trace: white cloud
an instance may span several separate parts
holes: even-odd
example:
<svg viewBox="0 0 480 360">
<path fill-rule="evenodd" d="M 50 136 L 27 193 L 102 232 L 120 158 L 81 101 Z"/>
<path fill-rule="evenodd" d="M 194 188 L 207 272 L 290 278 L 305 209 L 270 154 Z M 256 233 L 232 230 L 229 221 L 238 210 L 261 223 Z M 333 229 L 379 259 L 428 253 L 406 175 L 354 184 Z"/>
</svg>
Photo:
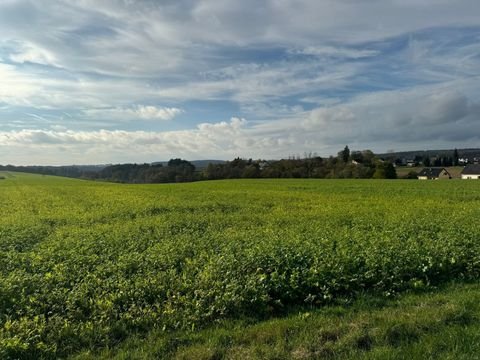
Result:
<svg viewBox="0 0 480 360">
<path fill-rule="evenodd" d="M 97 119 L 107 119 L 120 121 L 125 120 L 133 120 L 137 119 L 148 120 L 158 120 L 165 121 L 170 120 L 184 112 L 183 110 L 173 107 L 159 107 L 148 105 L 138 105 L 127 108 L 123 108 L 93 109 L 86 109 L 84 112 L 88 118 Z"/>
<path fill-rule="evenodd" d="M 316 0 L 223 0 L 132 1 L 116 0 L 66 0 L 35 2 L 26 0 L 0 1 L 0 106 L 0 129 L 20 128 L 19 118 L 26 113 L 33 114 L 24 125 L 24 132 L 3 132 L 0 136 L 3 152 L 7 143 L 18 151 L 9 154 L 13 158 L 23 151 L 34 158 L 41 150 L 55 157 L 59 144 L 66 151 L 58 161 L 84 162 L 84 155 L 102 153 L 106 162 L 109 154 L 120 162 L 134 156 L 123 149 L 135 149 L 136 160 L 166 158 L 168 154 L 193 158 L 204 156 L 228 158 L 232 156 L 279 157 L 302 151 L 335 152 L 336 143 L 352 142 L 368 148 L 373 141 L 380 148 L 387 143 L 412 144 L 470 141 L 479 127 L 474 120 L 477 113 L 479 53 L 480 2 L 469 0 L 382 1 Z M 178 117 L 184 110 L 187 123 L 234 114 L 248 118 L 248 123 L 240 118 L 224 122 L 204 123 L 185 131 L 155 132 L 161 122 Z M 114 126 L 144 131 L 97 130 Z M 48 114 L 72 114 L 53 119 Z M 45 126 L 50 130 L 37 130 Z"/>
<path fill-rule="evenodd" d="M 64 131 L 63 132 L 68 130 L 69 129 L 62 125 L 54 124 L 56 125 L 52 125 L 51 124 L 50 129 L 54 131 L 60 132 Z"/>
<path fill-rule="evenodd" d="M 297 54 L 310 55 L 322 57 L 332 57 L 347 58 L 356 59 L 370 57 L 378 55 L 379 51 L 375 50 L 363 49 L 358 49 L 341 47 L 327 46 L 309 46 L 302 49 L 291 50 L 292 53 Z"/>
<path fill-rule="evenodd" d="M 227 137 L 233 138 L 240 134 L 246 124 L 246 120 L 240 118 L 234 117 L 228 122 L 223 121 L 219 123 L 202 123 L 197 126 L 200 132 L 210 139 L 215 140 L 221 140 Z"/>
<path fill-rule="evenodd" d="M 287 1 L 269 0 L 260 2 L 252 0 L 241 1 L 227 0 L 220 2 L 214 0 L 162 2 L 141 1 L 131 2 L 113 0 L 97 1 L 65 1 L 47 1 L 40 4 L 24 1 L 0 4 L 0 31 L 4 38 L 18 39 L 38 46 L 43 52 L 22 56 L 48 61 L 51 54 L 62 68 L 84 71 L 95 71 L 106 74 L 147 76 L 156 71 L 174 70 L 187 72 L 205 70 L 220 53 L 211 55 L 216 46 L 241 47 L 273 45 L 288 48 L 303 48 L 306 52 L 339 56 L 356 57 L 373 56 L 374 49 L 353 50 L 349 45 L 375 41 L 434 27 L 479 25 L 480 21 L 480 3 L 469 0 L 458 0 L 453 4 L 447 1 L 400 2 L 396 0 L 377 1 L 313 0 Z M 332 42 L 341 45 L 333 47 Z"/>
<path fill-rule="evenodd" d="M 213 0 L 164 2 L 107 0 L 101 2 L 90 0 L 75 1 L 65 0 L 58 2 L 45 2 L 40 5 L 26 1 L 4 2 L 0 5 L 0 31 L 5 39 L 13 39 L 19 49 L 9 57 L 18 62 L 31 62 L 41 64 L 54 64 L 71 73 L 59 82 L 58 75 L 34 74 L 30 80 L 38 89 L 34 98 L 27 98 L 34 106 L 69 107 L 124 107 L 130 95 L 136 96 L 128 103 L 142 103 L 147 98 L 190 100 L 226 99 L 241 103 L 256 98 L 262 100 L 283 94 L 292 95 L 310 89 L 338 88 L 353 81 L 362 69 L 362 65 L 345 65 L 332 62 L 285 63 L 253 64 L 232 59 L 228 50 L 234 48 L 238 50 L 267 47 L 294 49 L 293 52 L 314 55 L 320 58 L 366 59 L 375 58 L 379 51 L 363 44 L 367 42 L 381 40 L 426 28 L 459 25 L 480 24 L 480 3 L 464 0 L 459 0 L 453 5 L 447 2 L 430 1 L 402 3 L 396 0 L 359 2 L 343 1 L 252 1 L 241 2 L 226 0 L 220 3 Z M 470 49 L 459 62 L 456 53 L 442 59 L 456 70 L 460 67 L 475 71 L 477 62 L 468 57 L 475 49 Z M 197 76 L 218 68 L 233 71 L 230 78 L 202 79 Z M 412 39 L 410 61 L 420 61 L 423 57 L 424 43 Z M 90 72 L 115 76 L 101 81 L 86 78 L 83 74 Z M 19 20 L 22 16 L 30 20 L 27 26 Z M 457 65 L 452 64 L 451 58 L 457 59 Z"/>
<path fill-rule="evenodd" d="M 441 89 L 431 86 L 405 91 L 388 91 L 358 96 L 345 103 L 299 112 L 294 116 L 274 121 L 250 122 L 236 116 L 227 121 L 212 123 L 202 123 L 189 130 L 157 132 L 153 131 L 128 131 L 118 130 L 74 131 L 55 128 L 48 130 L 21 130 L 0 132 L 0 149 L 17 149 L 10 162 L 23 163 L 37 163 L 39 157 L 49 153 L 53 157 L 60 147 L 67 155 L 54 157 L 58 163 L 139 162 L 161 160 L 173 157 L 181 157 L 189 159 L 208 158 L 231 159 L 237 156 L 268 159 L 285 157 L 306 152 L 316 152 L 322 155 L 335 154 L 339 149 L 339 144 L 347 144 L 353 149 L 371 149 L 375 151 L 384 151 L 392 148 L 407 149 L 456 147 L 460 148 L 474 146 L 480 141 L 480 124 L 477 119 L 480 114 L 480 104 L 474 101 L 476 93 L 470 91 L 475 82 L 457 82 Z"/>
<path fill-rule="evenodd" d="M 362 68 L 362 64 L 349 64 L 341 63 L 328 65 L 318 62 L 306 62 L 308 63 L 283 61 L 275 64 L 244 64 L 237 66 L 230 66 L 205 73 L 203 80 L 189 81 L 179 85 L 167 87 L 159 90 L 157 94 L 162 98 L 169 100 L 190 100 L 203 99 L 212 100 L 225 99 L 236 102 L 242 106 L 249 107 L 254 103 L 264 103 L 277 98 L 307 93 L 311 91 L 319 91 L 334 88 L 339 89 L 348 85 L 351 80 Z"/>
<path fill-rule="evenodd" d="M 55 73 L 51 74 L 45 71 L 25 70 L 13 64 L 0 63 L 0 77 L 2 84 L 0 88 L 0 103 L 16 106 L 25 106 L 40 109 L 57 109 L 67 111 L 81 111 L 85 109 L 105 109 L 104 114 L 111 108 L 111 115 L 119 114 L 123 118 L 127 115 L 148 119 L 169 119 L 179 114 L 181 110 L 174 107 L 158 107 L 147 105 L 140 105 L 134 108 L 126 106 L 125 104 L 137 103 L 141 104 L 145 98 L 159 98 L 156 89 L 143 81 L 138 81 L 126 78 L 118 78 L 106 80 L 99 80 L 80 74 L 73 76 L 59 76 Z"/>
<path fill-rule="evenodd" d="M 228 122 L 223 122 L 210 124 L 206 123 L 201 124 L 195 129 L 190 130 L 162 132 L 142 131 L 101 130 L 97 131 L 28 130 L 8 131 L 0 132 L 0 148 L 16 149 L 15 163 L 37 163 L 39 157 L 49 154 L 54 154 L 60 147 L 69 153 L 70 158 L 57 157 L 52 163 L 90 163 L 124 161 L 150 161 L 180 156 L 190 158 L 214 157 L 227 158 L 231 156 L 241 156 L 247 144 L 258 151 L 262 144 L 252 143 L 249 139 L 248 131 L 245 119 L 233 118 Z"/>
<path fill-rule="evenodd" d="M 16 67 L 8 64 L 0 63 L 0 77 L 1 81 L 0 92 L 0 102 L 11 105 L 28 105 L 29 103 L 28 98 L 40 90 L 40 87 L 35 84 L 25 75 L 17 71 Z"/>
<path fill-rule="evenodd" d="M 30 43 L 24 43 L 18 45 L 15 53 L 10 55 L 10 60 L 17 63 L 24 63 L 28 62 L 33 63 L 45 65 L 52 65 L 56 66 L 56 60 L 55 55 L 48 51 L 44 49 L 37 47 Z"/>
<path fill-rule="evenodd" d="M 175 108 L 170 108 L 166 107 L 164 108 L 160 108 L 153 106 L 146 106 L 140 105 L 135 109 L 133 110 L 134 114 L 139 116 L 140 118 L 150 120 L 154 119 L 165 120 L 170 120 L 183 112 L 181 109 Z"/>
<path fill-rule="evenodd" d="M 449 143 L 459 147 L 474 146 L 480 139 L 480 124 L 477 119 L 480 114 L 480 107 L 476 100 L 478 92 L 474 80 L 468 81 L 452 82 L 440 88 L 436 86 L 425 86 L 407 90 L 386 91 L 360 95 L 347 102 L 333 106 L 319 108 L 312 110 L 302 123 L 305 129 L 316 135 L 319 143 L 324 144 L 350 143 L 362 148 L 372 148 L 379 151 L 394 147 L 400 148 L 433 148 L 437 146 L 450 147 Z"/>
<path fill-rule="evenodd" d="M 355 120 L 355 116 L 351 109 L 345 106 L 337 106 L 333 107 L 325 107 L 317 108 L 311 111 L 308 117 L 304 120 L 302 124 L 306 129 L 310 129 L 320 127 L 327 127 L 338 125 L 343 126 L 348 125 Z"/>
</svg>

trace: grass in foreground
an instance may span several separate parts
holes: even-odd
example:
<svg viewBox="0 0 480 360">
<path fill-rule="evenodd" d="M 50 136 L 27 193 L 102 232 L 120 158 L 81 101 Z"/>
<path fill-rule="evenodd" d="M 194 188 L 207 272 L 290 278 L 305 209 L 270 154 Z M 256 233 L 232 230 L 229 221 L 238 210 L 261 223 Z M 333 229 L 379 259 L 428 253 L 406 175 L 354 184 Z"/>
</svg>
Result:
<svg viewBox="0 0 480 360">
<path fill-rule="evenodd" d="M 255 323 L 232 321 L 197 332 L 177 332 L 169 334 L 155 331 L 145 338 L 132 338 L 119 348 L 96 353 L 83 353 L 73 359 L 78 360 L 109 359 L 123 360 L 132 359 L 195 359 L 203 360 L 226 359 L 453 359 L 480 359 L 480 284 L 454 284 L 432 293 L 405 295 L 393 300 L 384 300 L 374 297 L 362 297 L 349 306 L 329 306 L 325 308 L 297 311 L 286 317 Z"/>
</svg>

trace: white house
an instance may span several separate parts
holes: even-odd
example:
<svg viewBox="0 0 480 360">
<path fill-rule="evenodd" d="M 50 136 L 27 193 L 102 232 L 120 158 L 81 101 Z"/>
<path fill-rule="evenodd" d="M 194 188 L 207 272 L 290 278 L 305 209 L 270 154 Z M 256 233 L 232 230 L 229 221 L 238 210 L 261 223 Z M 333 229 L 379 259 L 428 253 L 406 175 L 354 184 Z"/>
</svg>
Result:
<svg viewBox="0 0 480 360">
<path fill-rule="evenodd" d="M 469 164 L 471 165 L 466 165 L 462 171 L 461 176 L 462 179 L 480 179 L 480 165 L 478 164 Z"/>
<path fill-rule="evenodd" d="M 450 179 L 452 178 L 450 174 L 445 168 L 435 167 L 429 167 L 421 170 L 417 175 L 419 180 L 429 180 L 446 179 Z"/>
</svg>

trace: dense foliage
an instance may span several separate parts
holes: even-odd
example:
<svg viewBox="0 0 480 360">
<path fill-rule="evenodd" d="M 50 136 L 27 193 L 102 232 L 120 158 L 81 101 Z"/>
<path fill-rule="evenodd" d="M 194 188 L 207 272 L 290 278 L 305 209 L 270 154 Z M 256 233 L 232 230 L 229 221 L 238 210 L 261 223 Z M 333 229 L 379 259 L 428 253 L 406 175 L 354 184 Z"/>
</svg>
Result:
<svg viewBox="0 0 480 360">
<path fill-rule="evenodd" d="M 85 178 L 127 183 L 162 183 L 189 182 L 199 180 L 198 176 L 195 172 L 195 166 L 186 160 L 178 159 L 171 159 L 166 166 L 159 164 L 122 164 L 109 166 L 94 174 L 85 174 Z"/>
<path fill-rule="evenodd" d="M 391 162 L 378 159 L 370 150 L 350 152 L 347 145 L 344 150 L 338 153 L 337 157 L 332 156 L 326 159 L 310 154 L 303 157 L 294 157 L 286 159 L 268 161 L 237 158 L 227 162 L 215 161 L 210 162 L 203 169 L 197 169 L 191 162 L 180 159 L 172 159 L 165 164 L 158 163 L 150 164 L 123 164 L 104 166 L 61 166 L 57 167 L 47 166 L 33 166 L 17 167 L 9 165 L 0 167 L 0 171 L 14 171 L 27 172 L 48 175 L 54 175 L 85 179 L 127 183 L 163 183 L 186 182 L 205 180 L 252 178 L 384 178 L 391 179 L 396 178 L 396 171 Z"/>
<path fill-rule="evenodd" d="M 191 163 L 185 160 L 179 159 L 171 159 L 164 167 L 162 163 L 156 164 L 123 164 L 99 166 L 14 166 L 10 165 L 4 166 L 0 166 L 0 171 L 7 171 L 22 172 L 76 178 L 117 182 L 128 183 L 160 183 L 189 182 L 201 179 L 201 175 L 195 172 L 195 166 Z"/>
<path fill-rule="evenodd" d="M 97 173 L 105 167 L 100 165 L 96 166 L 95 165 L 89 166 L 28 166 L 0 165 L 0 171 L 9 172 L 18 172 L 38 174 L 47 175 L 52 175 L 65 177 L 78 178 L 87 178 L 94 177 L 96 173 Z"/>
<path fill-rule="evenodd" d="M 353 299 L 360 293 L 369 292 L 389 296 L 409 288 L 421 288 L 453 279 L 478 278 L 480 271 L 480 189 L 474 181 L 425 182 L 349 180 L 236 180 L 167 185 L 123 185 L 20 174 L 3 174 L 7 179 L 0 181 L 0 205 L 3 211 L 0 221 L 0 358 L 51 358 L 68 355 L 83 349 L 113 346 L 132 334 L 156 330 L 191 329 L 226 318 L 263 317 L 280 312 L 292 305 L 320 306 L 336 299 Z"/>
<path fill-rule="evenodd" d="M 387 178 L 392 179 L 396 178 L 396 173 L 392 163 L 378 159 L 370 150 L 350 152 L 347 145 L 344 150 L 340 152 L 336 158 L 332 156 L 325 159 L 318 156 L 312 155 L 272 161 L 255 161 L 251 159 L 247 160 L 238 158 L 228 162 L 219 164 L 209 164 L 204 172 L 205 179 L 227 179 L 250 178 Z"/>
</svg>

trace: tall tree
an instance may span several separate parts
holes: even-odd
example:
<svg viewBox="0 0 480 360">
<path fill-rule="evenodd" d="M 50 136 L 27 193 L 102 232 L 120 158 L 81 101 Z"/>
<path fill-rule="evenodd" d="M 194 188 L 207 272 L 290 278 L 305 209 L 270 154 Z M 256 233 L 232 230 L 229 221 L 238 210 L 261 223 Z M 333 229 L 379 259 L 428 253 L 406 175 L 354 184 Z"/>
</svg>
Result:
<svg viewBox="0 0 480 360">
<path fill-rule="evenodd" d="M 424 157 L 423 160 L 423 165 L 427 167 L 429 167 L 431 165 L 431 161 L 429 156 L 428 155 Z"/>
<path fill-rule="evenodd" d="M 347 144 L 344 149 L 341 153 L 341 156 L 344 163 L 347 163 L 350 157 L 350 150 Z"/>
<path fill-rule="evenodd" d="M 381 162 L 377 162 L 375 169 L 375 171 L 372 177 L 375 179 L 384 179 L 385 177 L 385 168 L 383 163 Z"/>
<path fill-rule="evenodd" d="M 391 162 L 384 162 L 378 161 L 380 162 L 377 162 L 375 171 L 373 175 L 373 178 L 378 179 L 396 179 L 397 177 L 396 171 L 395 168 Z"/>
<path fill-rule="evenodd" d="M 387 162 L 385 165 L 385 178 L 388 179 L 396 179 L 397 177 L 396 169 L 395 168 L 391 162 Z"/>
<path fill-rule="evenodd" d="M 453 154 L 453 162 L 454 166 L 458 166 L 459 164 L 459 156 L 458 151 L 455 147 Z"/>
</svg>

